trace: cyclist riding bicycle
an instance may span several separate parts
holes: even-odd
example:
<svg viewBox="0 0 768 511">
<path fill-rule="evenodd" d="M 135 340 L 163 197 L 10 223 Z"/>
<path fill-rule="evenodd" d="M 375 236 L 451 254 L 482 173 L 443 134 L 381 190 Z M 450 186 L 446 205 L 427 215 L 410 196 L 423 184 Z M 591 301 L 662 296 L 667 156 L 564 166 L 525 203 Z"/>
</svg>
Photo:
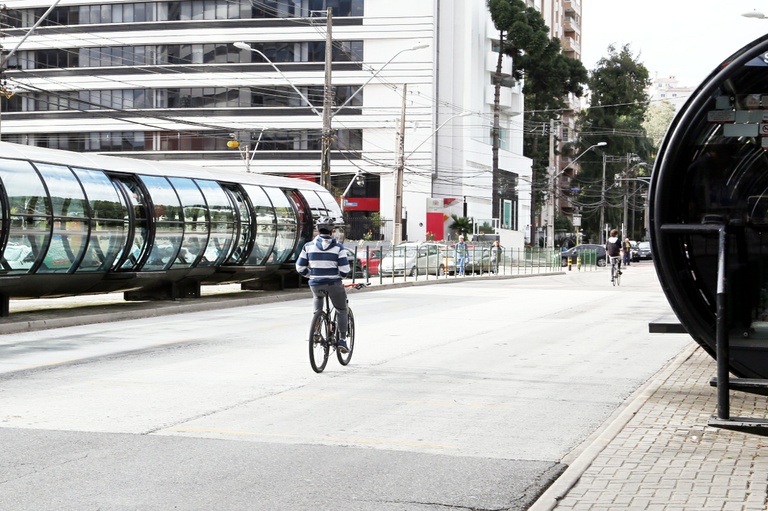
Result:
<svg viewBox="0 0 768 511">
<path fill-rule="evenodd" d="M 348 346 L 346 341 L 348 326 L 347 299 L 346 291 L 342 283 L 342 279 L 349 275 L 351 269 L 344 246 L 331 236 L 335 227 L 340 225 L 334 218 L 325 216 L 317 219 L 316 223 L 317 237 L 304 245 L 295 265 L 297 273 L 309 279 L 309 285 L 313 295 L 313 306 L 315 312 L 322 310 L 324 303 L 324 294 L 327 293 L 337 313 L 337 330 L 339 334 L 337 349 L 343 353 L 348 352 Z"/>
<path fill-rule="evenodd" d="M 616 263 L 618 275 L 622 275 L 621 268 L 621 256 L 622 244 L 619 238 L 617 229 L 612 229 L 609 234 L 606 244 L 606 255 L 610 258 L 609 261 L 612 265 Z M 613 279 L 613 273 L 612 275 L 612 281 Z"/>
</svg>

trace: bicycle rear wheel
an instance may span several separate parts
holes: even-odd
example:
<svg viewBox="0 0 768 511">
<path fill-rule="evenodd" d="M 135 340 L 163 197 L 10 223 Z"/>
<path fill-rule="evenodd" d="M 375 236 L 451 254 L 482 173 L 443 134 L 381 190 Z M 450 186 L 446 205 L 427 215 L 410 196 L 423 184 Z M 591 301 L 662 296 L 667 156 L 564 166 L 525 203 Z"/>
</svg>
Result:
<svg viewBox="0 0 768 511">
<path fill-rule="evenodd" d="M 350 362 L 353 353 L 355 336 L 355 327 L 354 316 L 350 307 L 347 307 L 348 315 L 348 333 L 347 337 L 348 353 L 343 353 L 337 349 L 336 352 L 339 363 L 345 366 Z"/>
<path fill-rule="evenodd" d="M 312 369 L 317 373 L 321 373 L 326 366 L 329 356 L 331 331 L 328 316 L 322 311 L 317 311 L 314 315 L 311 323 L 311 327 L 309 335 L 309 356 Z"/>
<path fill-rule="evenodd" d="M 620 285 L 620 281 L 621 275 L 620 267 L 617 267 L 616 272 L 615 281 L 615 285 L 618 286 Z"/>
</svg>

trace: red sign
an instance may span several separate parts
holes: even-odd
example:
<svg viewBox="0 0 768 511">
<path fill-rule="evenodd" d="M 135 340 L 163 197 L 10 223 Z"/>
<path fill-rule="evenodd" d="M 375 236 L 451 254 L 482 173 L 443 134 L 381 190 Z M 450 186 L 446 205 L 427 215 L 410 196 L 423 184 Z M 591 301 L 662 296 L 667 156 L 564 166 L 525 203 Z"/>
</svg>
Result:
<svg viewBox="0 0 768 511">
<path fill-rule="evenodd" d="M 380 211 L 380 198 L 345 198 L 343 202 L 343 209 L 346 211 Z"/>
</svg>

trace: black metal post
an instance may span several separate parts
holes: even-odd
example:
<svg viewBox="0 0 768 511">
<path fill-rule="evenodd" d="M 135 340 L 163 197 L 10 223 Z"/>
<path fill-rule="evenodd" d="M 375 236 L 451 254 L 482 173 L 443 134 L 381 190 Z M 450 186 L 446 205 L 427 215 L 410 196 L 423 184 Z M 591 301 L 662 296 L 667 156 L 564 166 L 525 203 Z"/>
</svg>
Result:
<svg viewBox="0 0 768 511">
<path fill-rule="evenodd" d="M 727 264 L 727 235 L 725 222 L 714 222 L 699 224 L 666 224 L 661 226 L 661 232 L 668 233 L 702 234 L 709 233 L 718 233 L 718 262 L 716 300 L 715 306 L 716 320 L 716 348 L 715 346 L 717 369 L 717 420 L 730 420 L 729 399 L 730 382 L 729 377 L 729 344 L 727 324 Z"/>
<path fill-rule="evenodd" d="M 717 418 L 723 420 L 730 420 L 729 401 L 729 344 L 727 327 L 726 292 L 726 278 L 727 238 L 725 225 L 720 225 L 718 233 L 719 242 L 718 255 L 717 287 L 716 302 L 716 352 L 717 374 L 717 399 L 718 405 Z"/>
</svg>

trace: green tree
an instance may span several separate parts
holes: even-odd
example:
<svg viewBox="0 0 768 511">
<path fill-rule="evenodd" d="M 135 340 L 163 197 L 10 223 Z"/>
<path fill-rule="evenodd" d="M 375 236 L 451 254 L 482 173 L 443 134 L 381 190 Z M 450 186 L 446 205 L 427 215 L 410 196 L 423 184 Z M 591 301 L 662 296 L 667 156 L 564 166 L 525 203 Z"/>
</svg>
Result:
<svg viewBox="0 0 768 511">
<path fill-rule="evenodd" d="M 600 213 L 605 212 L 605 222 L 615 226 L 620 225 L 623 213 L 623 188 L 614 185 L 614 176 L 619 174 L 638 161 L 649 162 L 653 152 L 653 144 L 646 134 L 643 123 L 648 104 L 647 88 L 650 84 L 649 73 L 627 44 L 619 51 L 612 44 L 608 49 L 608 55 L 599 61 L 596 68 L 590 73 L 589 84 L 591 95 L 589 108 L 579 117 L 578 124 L 579 138 L 577 146 L 581 150 L 603 141 L 607 142 L 605 149 L 606 155 L 601 158 L 583 158 L 580 162 L 581 170 L 575 184 L 581 190 L 576 203 L 581 210 L 583 230 L 592 239 L 601 240 Z"/>
<path fill-rule="evenodd" d="M 499 100 L 503 80 L 501 74 L 503 54 L 512 57 L 514 65 L 513 77 L 518 80 L 523 79 L 526 110 L 526 133 L 533 127 L 548 125 L 549 121 L 559 117 L 569 94 L 582 97 L 588 76 L 581 62 L 563 54 L 560 39 L 549 37 L 549 29 L 539 11 L 526 5 L 522 0 L 486 0 L 495 27 L 499 32 L 499 45 L 500 49 L 495 78 L 494 118 L 492 133 L 492 165 L 494 198 L 504 185 L 498 162 L 500 113 Z M 546 172 L 548 165 L 548 143 L 538 144 L 543 132 L 539 131 L 536 135 L 525 140 L 524 154 L 533 159 L 534 182 L 546 182 Z M 534 187 L 534 203 L 540 203 L 542 187 Z M 499 217 L 498 201 L 493 200 L 493 217 Z"/>
<path fill-rule="evenodd" d="M 674 106 L 671 102 L 665 100 L 650 105 L 645 114 L 644 119 L 642 124 L 653 144 L 654 149 L 658 150 L 664 137 L 676 114 L 676 110 Z"/>
<path fill-rule="evenodd" d="M 473 222 L 471 218 L 465 217 L 459 217 L 455 214 L 451 214 L 451 218 L 453 221 L 448 228 L 454 231 L 459 235 L 463 235 L 466 237 L 473 232 Z"/>
</svg>

